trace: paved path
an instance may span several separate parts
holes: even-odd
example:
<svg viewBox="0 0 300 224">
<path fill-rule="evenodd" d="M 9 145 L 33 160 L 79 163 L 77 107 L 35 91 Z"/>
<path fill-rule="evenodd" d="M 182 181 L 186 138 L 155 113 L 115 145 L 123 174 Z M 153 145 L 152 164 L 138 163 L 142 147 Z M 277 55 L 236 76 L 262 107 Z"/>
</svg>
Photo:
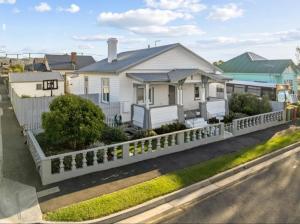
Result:
<svg viewBox="0 0 300 224">
<path fill-rule="evenodd" d="M 0 132 L 2 139 L 2 143 L 0 140 L 0 157 L 3 157 L 3 170 L 0 169 L 0 172 L 3 172 L 4 179 L 0 180 L 0 223 L 30 223 L 42 221 L 42 214 L 38 202 L 35 185 L 39 185 L 39 178 L 35 170 L 31 156 L 24 144 L 24 139 L 21 134 L 21 131 L 15 118 L 9 102 L 6 90 L 1 79 L 0 82 L 0 109 L 3 113 L 0 123 Z"/>
<path fill-rule="evenodd" d="M 283 125 L 277 127 L 254 133 L 203 146 L 190 150 L 157 158 L 118 168 L 91 174 L 47 186 L 46 188 L 59 187 L 60 192 L 43 197 L 39 199 L 41 208 L 43 212 L 51 211 L 64 206 L 99 196 L 100 195 L 105 194 L 143 182 L 159 176 L 166 173 L 202 162 L 225 154 L 235 152 L 247 147 L 252 146 L 265 141 L 272 137 L 278 131 L 288 128 L 290 125 Z"/>
<path fill-rule="evenodd" d="M 195 203 L 181 207 L 181 212 L 177 213 L 176 217 L 166 217 L 164 221 L 159 222 L 162 223 L 224 223 L 300 223 L 300 171 L 300 153 L 299 153 L 272 165 L 263 171 L 248 179 L 210 197 Z"/>
</svg>

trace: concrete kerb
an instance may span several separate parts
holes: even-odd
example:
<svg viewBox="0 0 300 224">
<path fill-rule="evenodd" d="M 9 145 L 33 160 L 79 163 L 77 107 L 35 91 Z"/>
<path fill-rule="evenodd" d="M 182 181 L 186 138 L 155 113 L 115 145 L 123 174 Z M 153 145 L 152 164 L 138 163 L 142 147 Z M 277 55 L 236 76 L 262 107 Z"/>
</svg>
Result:
<svg viewBox="0 0 300 224">
<path fill-rule="evenodd" d="M 263 156 L 259 158 L 236 167 L 227 171 L 223 172 L 205 180 L 199 182 L 187 187 L 171 193 L 151 200 L 142 204 L 136 206 L 101 218 L 87 221 L 79 222 L 72 222 L 73 223 L 114 223 L 119 222 L 123 220 L 128 220 L 132 217 L 136 216 L 140 214 L 156 208 L 163 209 L 157 212 L 162 216 L 162 210 L 165 210 L 164 213 L 168 213 L 169 210 L 175 208 L 172 206 L 165 206 L 165 209 L 161 208 L 163 205 L 180 198 L 185 197 L 193 192 L 200 191 L 197 197 L 197 200 L 207 197 L 212 194 L 216 192 L 246 178 L 258 172 L 263 168 L 268 166 L 272 163 L 284 158 L 285 158 L 294 152 L 291 152 L 287 155 L 281 155 L 298 147 L 300 147 L 300 142 L 299 142 L 283 148 L 276 151 Z M 71 222 L 63 222 L 44 221 L 43 223 L 58 223 L 62 224 Z M 277 157 L 278 155 L 279 159 L 269 162 L 267 161 Z M 146 219 L 137 221 L 138 222 L 144 222 L 148 219 Z M 238 175 L 238 177 L 234 176 L 239 173 L 243 173 L 243 175 Z M 267 165 L 263 166 L 260 164 L 264 163 L 265 161 Z M 155 217 L 149 217 L 148 220 L 154 218 Z M 169 207 L 173 208 L 167 209 Z M 300 148 L 297 150 L 300 151 Z"/>
</svg>

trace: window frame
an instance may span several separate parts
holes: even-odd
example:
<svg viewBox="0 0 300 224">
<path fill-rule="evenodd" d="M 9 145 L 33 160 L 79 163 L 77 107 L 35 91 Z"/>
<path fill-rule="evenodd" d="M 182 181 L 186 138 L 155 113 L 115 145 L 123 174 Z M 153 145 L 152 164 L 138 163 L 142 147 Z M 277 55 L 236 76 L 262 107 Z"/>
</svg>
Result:
<svg viewBox="0 0 300 224">
<path fill-rule="evenodd" d="M 200 89 L 200 85 L 194 85 L 194 100 L 197 101 L 201 99 Z M 198 90 L 198 97 L 196 97 L 196 87 Z"/>
<path fill-rule="evenodd" d="M 146 103 L 146 87 L 142 85 L 137 85 L 136 88 L 136 103 L 139 105 L 145 105 Z M 154 105 L 154 87 L 150 87 L 149 90 L 149 103 L 150 105 Z M 138 89 L 143 89 L 143 101 L 138 101 Z"/>
<path fill-rule="evenodd" d="M 41 83 L 37 83 L 36 86 L 36 90 L 43 90 L 43 84 Z M 38 86 L 39 86 L 39 87 L 38 88 Z"/>
<path fill-rule="evenodd" d="M 101 78 L 101 102 L 105 103 L 109 103 L 110 101 L 110 79 L 108 78 Z M 107 88 L 108 89 L 108 93 L 104 93 L 104 88 Z M 105 82 L 107 79 L 108 83 L 106 85 Z"/>
</svg>

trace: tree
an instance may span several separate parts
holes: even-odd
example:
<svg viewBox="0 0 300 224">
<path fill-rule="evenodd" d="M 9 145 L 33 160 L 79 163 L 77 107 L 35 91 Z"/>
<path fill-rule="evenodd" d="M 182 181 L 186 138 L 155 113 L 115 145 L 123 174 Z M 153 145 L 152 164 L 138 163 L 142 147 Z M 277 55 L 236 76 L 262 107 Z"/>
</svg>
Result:
<svg viewBox="0 0 300 224">
<path fill-rule="evenodd" d="M 213 61 L 213 65 L 218 66 L 223 64 L 225 62 L 221 60 L 218 61 L 214 62 Z"/>
<path fill-rule="evenodd" d="M 24 72 L 24 66 L 20 64 L 15 64 L 17 65 L 11 65 L 9 68 L 9 72 L 17 73 L 21 73 Z"/>
<path fill-rule="evenodd" d="M 104 126 L 105 128 L 104 119 L 104 115 L 100 108 L 98 107 L 90 101 L 74 95 L 63 95 L 65 96 L 60 96 L 54 99 L 50 105 L 50 112 L 46 112 L 42 114 L 42 125 L 45 131 L 45 136 L 48 142 L 54 145 L 63 146 L 69 147 L 74 150 L 82 149 L 82 148 L 91 144 L 100 139 Z"/>
</svg>

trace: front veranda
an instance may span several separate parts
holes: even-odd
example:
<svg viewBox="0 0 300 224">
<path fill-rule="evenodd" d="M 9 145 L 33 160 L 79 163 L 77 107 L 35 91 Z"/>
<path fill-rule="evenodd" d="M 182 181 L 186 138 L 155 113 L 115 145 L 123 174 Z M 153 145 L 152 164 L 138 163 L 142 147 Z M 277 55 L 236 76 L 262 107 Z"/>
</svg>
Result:
<svg viewBox="0 0 300 224">
<path fill-rule="evenodd" d="M 143 129 L 151 129 L 160 127 L 162 125 L 176 122 L 185 123 L 190 127 L 199 127 L 205 125 L 207 120 L 212 118 L 225 116 L 228 111 L 228 106 L 226 90 L 226 78 L 217 74 L 204 72 L 198 69 L 178 69 L 163 73 L 128 73 L 127 76 L 133 80 L 134 92 L 134 101 L 137 103 L 132 105 L 132 124 Z"/>
</svg>

